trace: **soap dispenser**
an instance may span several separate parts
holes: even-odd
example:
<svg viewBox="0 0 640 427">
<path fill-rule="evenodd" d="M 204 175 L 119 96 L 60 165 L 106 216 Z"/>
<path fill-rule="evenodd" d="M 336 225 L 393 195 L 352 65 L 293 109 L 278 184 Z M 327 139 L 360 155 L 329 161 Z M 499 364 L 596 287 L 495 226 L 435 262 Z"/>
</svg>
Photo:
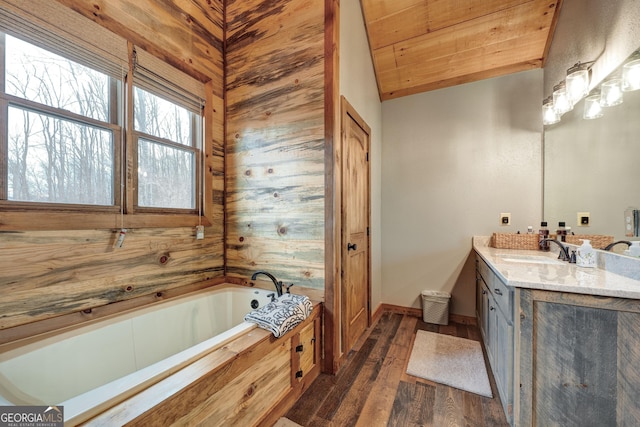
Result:
<svg viewBox="0 0 640 427">
<path fill-rule="evenodd" d="M 596 254 L 588 239 L 581 239 L 583 243 L 577 250 L 576 265 L 582 267 L 587 267 L 591 268 L 596 267 Z"/>
</svg>

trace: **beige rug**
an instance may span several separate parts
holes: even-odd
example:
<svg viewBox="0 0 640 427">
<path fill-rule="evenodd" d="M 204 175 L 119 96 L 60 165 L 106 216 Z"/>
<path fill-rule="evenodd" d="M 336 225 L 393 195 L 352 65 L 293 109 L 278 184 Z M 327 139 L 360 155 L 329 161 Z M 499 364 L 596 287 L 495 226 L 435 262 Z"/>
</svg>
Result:
<svg viewBox="0 0 640 427">
<path fill-rule="evenodd" d="M 419 330 L 415 338 L 407 369 L 408 374 L 491 398 L 493 398 L 480 343 L 476 341 Z"/>
</svg>

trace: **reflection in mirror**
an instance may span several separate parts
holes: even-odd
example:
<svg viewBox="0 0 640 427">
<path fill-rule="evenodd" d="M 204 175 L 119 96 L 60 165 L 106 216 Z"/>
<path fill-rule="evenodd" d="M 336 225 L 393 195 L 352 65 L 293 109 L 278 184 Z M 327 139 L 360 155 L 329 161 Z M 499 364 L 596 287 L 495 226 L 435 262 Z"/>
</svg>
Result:
<svg viewBox="0 0 640 427">
<path fill-rule="evenodd" d="M 640 90 L 623 92 L 623 102 L 617 105 L 602 108 L 602 117 L 588 121 L 583 118 L 585 100 L 579 101 L 573 110 L 564 114 L 559 123 L 544 128 L 544 215 L 551 229 L 555 229 L 559 221 L 565 221 L 575 234 L 601 234 L 614 236 L 614 240 L 638 240 L 638 236 L 628 235 L 625 211 L 640 209 Z M 589 212 L 589 226 L 580 226 L 579 213 Z M 621 76 L 621 67 L 603 81 Z M 618 245 L 614 250 L 621 253 L 626 249 L 626 245 Z"/>
</svg>

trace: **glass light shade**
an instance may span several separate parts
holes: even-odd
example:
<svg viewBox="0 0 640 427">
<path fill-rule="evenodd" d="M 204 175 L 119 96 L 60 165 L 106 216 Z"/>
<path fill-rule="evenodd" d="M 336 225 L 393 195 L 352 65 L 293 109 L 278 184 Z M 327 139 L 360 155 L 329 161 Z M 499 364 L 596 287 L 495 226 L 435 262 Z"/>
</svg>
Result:
<svg viewBox="0 0 640 427">
<path fill-rule="evenodd" d="M 632 91 L 640 89 L 640 59 L 636 59 L 624 65 L 622 71 L 622 91 Z"/>
<path fill-rule="evenodd" d="M 585 97 L 583 119 L 594 119 L 599 118 L 603 116 L 603 111 L 602 107 L 600 103 L 601 97 L 599 93 L 595 95 L 591 95 L 586 98 Z"/>
<path fill-rule="evenodd" d="M 623 101 L 623 94 L 621 85 L 622 81 L 620 78 L 615 78 L 602 83 L 601 88 L 601 98 L 600 102 L 601 106 L 605 107 L 609 107 L 621 104 Z"/>
<path fill-rule="evenodd" d="M 589 89 L 589 73 L 587 69 L 583 69 L 574 71 L 566 76 L 566 92 L 574 106 L 579 100 L 588 95 Z"/>
<path fill-rule="evenodd" d="M 557 113 L 554 107 L 553 103 L 549 102 L 550 103 L 544 103 L 542 108 L 543 122 L 544 125 L 549 125 L 557 123 L 560 121 L 560 117 Z"/>
<path fill-rule="evenodd" d="M 560 116 L 569 111 L 573 110 L 573 105 L 567 93 L 566 89 L 564 85 L 554 87 L 553 98 L 553 103 L 556 113 Z"/>
</svg>

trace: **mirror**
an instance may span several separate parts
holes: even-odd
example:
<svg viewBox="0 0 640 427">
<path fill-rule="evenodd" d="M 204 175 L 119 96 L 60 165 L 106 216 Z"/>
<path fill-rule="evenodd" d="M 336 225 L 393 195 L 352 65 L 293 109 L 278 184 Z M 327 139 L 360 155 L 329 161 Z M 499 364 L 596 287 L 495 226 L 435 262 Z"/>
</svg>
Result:
<svg viewBox="0 0 640 427">
<path fill-rule="evenodd" d="M 625 209 L 640 209 L 640 90 L 624 92 L 623 104 L 603 108 L 604 116 L 590 120 L 583 119 L 584 98 L 570 111 L 564 114 L 559 123 L 544 128 L 544 216 L 551 230 L 555 230 L 559 221 L 565 221 L 575 234 L 601 234 L 614 236 L 615 240 L 638 240 L 638 237 L 625 236 Z M 579 213 L 588 213 L 589 226 L 580 226 Z M 616 245 L 615 252 L 621 252 L 626 249 L 626 245 Z M 603 81 L 621 72 L 621 67 Z"/>
</svg>

